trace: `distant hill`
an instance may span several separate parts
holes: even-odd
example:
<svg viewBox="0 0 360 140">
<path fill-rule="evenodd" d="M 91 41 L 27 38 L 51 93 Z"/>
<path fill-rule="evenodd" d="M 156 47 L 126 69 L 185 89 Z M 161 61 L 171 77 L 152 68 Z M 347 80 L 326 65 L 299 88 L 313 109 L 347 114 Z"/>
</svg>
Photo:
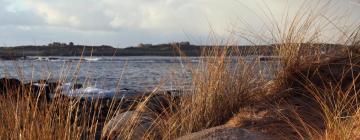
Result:
<svg viewBox="0 0 360 140">
<path fill-rule="evenodd" d="M 50 44 L 41 46 L 37 46 L 31 45 L 27 46 L 5 47 L 0 47 L 0 59 L 15 59 L 28 56 L 82 56 L 80 55 L 87 56 L 145 56 L 177 56 L 181 55 L 192 56 L 200 56 L 203 50 L 207 48 L 212 48 L 216 46 L 210 46 L 193 45 L 188 42 L 182 42 L 163 44 L 151 45 L 153 44 L 140 44 L 136 47 L 120 48 L 115 48 L 111 46 L 106 45 L 96 46 L 74 45 L 73 43 L 63 43 L 55 42 Z M 254 55 L 258 54 L 265 55 L 270 55 L 274 52 L 274 47 L 270 46 L 232 46 L 237 48 L 244 55 Z M 221 48 L 225 46 L 217 46 Z"/>
</svg>

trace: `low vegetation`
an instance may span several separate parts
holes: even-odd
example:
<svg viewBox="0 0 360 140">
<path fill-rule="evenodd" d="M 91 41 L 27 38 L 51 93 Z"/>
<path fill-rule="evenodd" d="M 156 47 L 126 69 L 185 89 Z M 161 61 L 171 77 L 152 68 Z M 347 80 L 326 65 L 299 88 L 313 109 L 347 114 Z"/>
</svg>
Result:
<svg viewBox="0 0 360 140">
<path fill-rule="evenodd" d="M 281 59 L 274 61 L 266 61 L 274 67 L 267 66 L 265 70 L 270 71 L 277 71 L 265 77 L 261 72 L 264 62 L 255 58 L 251 60 L 244 56 L 238 55 L 243 52 L 236 47 L 214 47 L 202 51 L 202 58 L 198 65 L 188 65 L 192 75 L 192 88 L 188 90 L 183 89 L 179 96 L 172 93 L 158 93 L 157 89 L 150 93 L 136 99 L 125 108 L 126 99 L 112 101 L 105 103 L 101 100 L 85 101 L 81 99 L 71 99 L 60 95 L 60 91 L 56 91 L 52 101 L 44 101 L 39 98 L 42 94 L 33 94 L 31 89 L 21 86 L 0 95 L 0 139 L 174 139 L 217 126 L 236 128 L 248 130 L 257 134 L 265 135 L 270 139 L 323 139 L 327 140 L 348 139 L 360 139 L 360 102 L 359 90 L 360 64 L 360 25 L 356 24 L 348 27 L 352 30 L 341 30 L 335 23 L 337 17 L 324 18 L 324 12 L 328 3 L 312 9 L 304 9 L 308 12 L 301 12 L 286 21 L 289 25 L 274 25 L 275 30 L 269 30 L 276 49 L 273 53 Z M 321 35 L 330 27 L 334 27 L 343 34 L 335 39 L 334 45 L 322 44 L 317 42 L 324 40 Z M 108 105 L 104 114 L 104 104 Z M 320 11 L 315 13 L 314 9 Z"/>
</svg>

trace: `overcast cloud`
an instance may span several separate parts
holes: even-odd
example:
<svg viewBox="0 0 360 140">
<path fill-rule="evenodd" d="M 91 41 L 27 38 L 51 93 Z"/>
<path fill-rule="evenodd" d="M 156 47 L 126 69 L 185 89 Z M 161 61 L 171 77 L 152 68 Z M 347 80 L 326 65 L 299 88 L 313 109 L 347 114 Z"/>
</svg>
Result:
<svg viewBox="0 0 360 140">
<path fill-rule="evenodd" d="M 239 17 L 240 17 L 256 27 L 262 25 L 257 16 L 259 9 L 264 8 L 264 1 L 268 5 L 276 17 L 284 14 L 282 10 L 285 5 L 291 5 L 295 7 L 301 4 L 301 0 L 192 0 L 0 0 L 0 46 L 9 46 L 31 44 L 46 44 L 54 41 L 69 42 L 71 41 L 77 44 L 83 44 L 94 45 L 107 44 L 119 47 L 124 47 L 138 44 L 139 43 L 163 43 L 175 41 L 188 41 L 199 44 L 206 43 L 206 39 L 209 34 L 211 28 L 220 36 L 225 36 Z M 356 20 L 360 18 L 360 4 L 359 0 L 339 0 L 337 8 L 341 8 L 352 11 L 351 19 Z"/>
</svg>

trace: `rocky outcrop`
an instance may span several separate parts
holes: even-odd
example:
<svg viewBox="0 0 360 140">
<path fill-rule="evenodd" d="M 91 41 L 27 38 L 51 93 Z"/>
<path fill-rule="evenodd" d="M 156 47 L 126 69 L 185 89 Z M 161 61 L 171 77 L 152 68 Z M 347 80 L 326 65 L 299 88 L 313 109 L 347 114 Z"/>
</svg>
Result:
<svg viewBox="0 0 360 140">
<path fill-rule="evenodd" d="M 147 96 L 138 97 L 132 102 L 127 103 L 128 108 L 124 108 L 124 112 L 118 111 L 113 118 L 109 121 L 105 123 L 102 136 L 107 136 L 111 139 L 135 139 L 133 140 L 141 139 L 145 137 L 146 132 L 152 129 L 153 132 L 157 132 L 153 122 L 161 116 L 167 111 L 174 111 L 174 105 L 179 102 L 179 97 L 175 95 L 170 92 L 159 92 L 157 93 L 152 93 L 144 94 Z M 124 105 L 125 104 L 121 104 L 120 107 Z"/>
<path fill-rule="evenodd" d="M 60 84 L 56 82 L 50 82 L 46 80 L 42 80 L 36 81 L 29 83 L 25 83 L 17 79 L 11 78 L 1 78 L 0 81 L 0 95 L 17 96 L 28 96 L 41 99 L 41 100 L 45 100 L 49 101 L 51 100 L 53 95 L 61 84 Z M 81 87 L 81 85 L 76 85 L 76 87 Z"/>
<path fill-rule="evenodd" d="M 141 112 L 133 111 L 128 111 L 126 112 L 117 114 L 117 115 L 112 118 L 109 122 L 105 124 L 103 131 L 103 135 L 108 137 L 108 138 L 116 140 L 129 139 L 137 140 L 143 138 L 147 130 L 151 127 L 153 119 L 149 116 L 146 115 Z"/>
<path fill-rule="evenodd" d="M 0 81 L 0 95 L 3 95 L 9 93 L 9 92 L 17 90 L 22 84 L 22 82 L 20 80 L 12 78 L 1 78 Z"/>
</svg>

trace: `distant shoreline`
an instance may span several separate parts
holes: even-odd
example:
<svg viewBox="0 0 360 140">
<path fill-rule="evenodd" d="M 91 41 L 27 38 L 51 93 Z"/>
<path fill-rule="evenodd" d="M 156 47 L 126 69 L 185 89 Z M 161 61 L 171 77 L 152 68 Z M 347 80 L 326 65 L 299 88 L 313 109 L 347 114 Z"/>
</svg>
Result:
<svg viewBox="0 0 360 140">
<path fill-rule="evenodd" d="M 151 45 L 153 44 L 141 44 L 135 47 L 119 48 L 115 48 L 111 46 L 106 45 L 96 46 L 74 45 L 73 43 L 65 44 L 67 43 L 59 43 L 55 42 L 48 45 L 37 46 L 33 45 L 24 46 L 8 47 L 0 47 L 0 60 L 13 60 L 25 58 L 29 56 L 192 56 L 194 57 L 203 55 L 203 50 L 207 48 L 215 48 L 213 47 L 225 48 L 225 46 L 209 46 L 193 45 L 187 42 L 183 42 L 163 44 Z M 268 56 L 273 55 L 276 50 L 276 45 L 261 45 L 257 46 L 231 46 L 237 49 L 231 49 L 234 50 L 238 50 L 235 55 L 261 55 Z M 320 46 L 325 46 L 329 48 L 339 46 L 335 44 L 323 44 Z"/>
</svg>

